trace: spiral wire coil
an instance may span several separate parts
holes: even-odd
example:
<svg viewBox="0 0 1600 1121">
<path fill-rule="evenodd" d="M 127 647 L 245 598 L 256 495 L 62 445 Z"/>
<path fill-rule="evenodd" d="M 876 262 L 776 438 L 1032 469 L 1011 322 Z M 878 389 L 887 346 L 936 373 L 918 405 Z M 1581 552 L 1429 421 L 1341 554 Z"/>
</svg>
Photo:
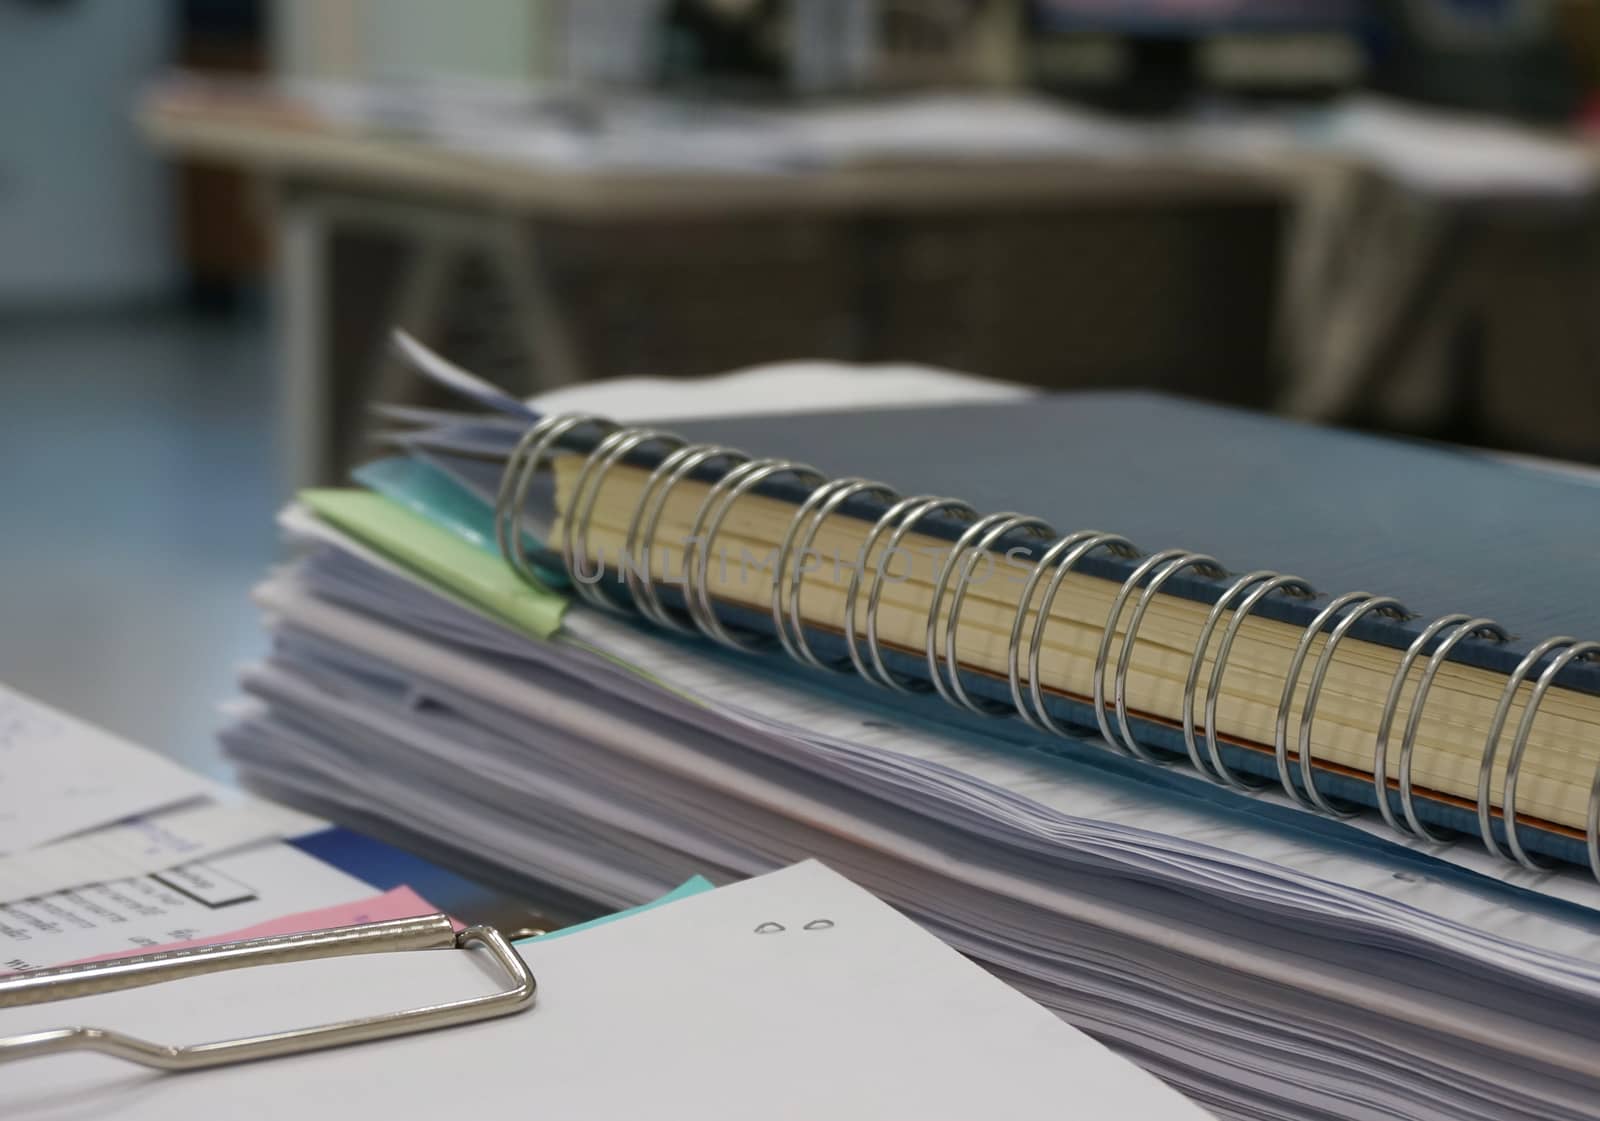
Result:
<svg viewBox="0 0 1600 1121">
<path fill-rule="evenodd" d="M 1014 715 L 1040 731 L 1075 739 L 1079 734 L 1048 712 L 1041 680 L 1041 656 L 1053 606 L 1065 578 L 1095 552 L 1138 562 L 1113 596 L 1096 651 L 1091 709 L 1110 749 L 1154 765 L 1182 762 L 1186 756 L 1155 752 L 1134 736 L 1126 687 L 1141 623 L 1162 587 L 1186 570 L 1217 581 L 1231 575 L 1214 557 L 1177 548 L 1145 555 L 1125 537 L 1090 529 L 1062 535 L 1042 519 L 1014 512 L 984 515 L 960 499 L 927 495 L 903 498 L 887 484 L 863 478 L 829 479 L 810 465 L 783 459 L 757 459 L 725 445 L 696 444 L 655 428 L 626 427 L 589 414 L 558 414 L 539 419 L 519 440 L 506 462 L 495 504 L 496 542 L 507 562 L 522 580 L 541 585 L 524 546 L 524 510 L 533 480 L 565 440 L 587 431 L 594 442 L 576 476 L 560 552 L 578 596 L 599 608 L 639 613 L 658 625 L 744 651 L 771 645 L 773 637 L 730 627 L 716 613 L 710 576 L 713 545 L 741 496 L 774 479 L 789 477 L 810 491 L 791 517 L 776 554 L 769 608 L 775 642 L 794 660 L 820 670 L 855 673 L 880 687 L 902 692 L 934 692 L 954 706 L 985 715 Z M 1402 834 L 1442 845 L 1458 838 L 1424 824 L 1417 810 L 1413 770 L 1421 717 L 1440 669 L 1463 640 L 1508 642 L 1507 632 L 1492 619 L 1456 613 L 1433 620 L 1409 645 L 1393 674 L 1375 734 L 1372 781 L 1378 810 L 1388 826 Z M 1575 660 L 1600 660 L 1600 643 L 1559 635 L 1535 645 L 1512 672 L 1500 695 L 1481 756 L 1474 806 L 1480 840 L 1491 853 L 1529 869 L 1547 870 L 1522 844 L 1516 807 L 1521 768 L 1539 708 L 1558 675 Z M 1340 643 L 1364 617 L 1412 618 L 1393 597 L 1353 592 L 1333 598 L 1301 631 L 1275 711 L 1273 753 L 1278 786 L 1305 810 L 1345 818 L 1365 808 L 1338 802 L 1317 788 L 1311 735 L 1324 684 Z M 1212 605 L 1188 663 L 1180 721 L 1187 760 L 1206 780 L 1244 792 L 1272 783 L 1239 772 L 1225 762 L 1216 731 L 1217 707 L 1234 643 L 1245 620 L 1271 595 L 1315 599 L 1316 591 L 1300 577 L 1260 569 L 1238 577 Z M 960 616 L 979 567 L 1003 541 L 1021 535 L 1047 545 L 1031 563 L 1009 632 L 1006 659 L 1010 704 L 971 696 L 957 671 Z M 894 561 L 918 526 L 936 514 L 966 523 L 936 575 L 924 633 L 925 681 L 889 669 L 879 635 L 878 616 Z M 808 558 L 823 523 L 853 499 L 870 498 L 885 506 L 866 534 L 844 594 L 843 659 L 826 661 L 810 646 L 800 610 Z M 587 573 L 591 520 L 607 477 L 617 466 L 652 449 L 660 453 L 629 520 L 618 565 L 623 596 L 603 591 L 604 557 Z M 714 476 L 694 515 L 682 555 L 683 609 L 667 608 L 652 575 L 657 559 L 665 583 L 671 556 L 652 550 L 673 491 L 695 475 Z M 1502 739 L 1519 689 L 1539 671 L 1506 751 L 1499 814 L 1504 841 L 1495 835 L 1492 789 Z M 1600 769 L 1597 765 L 1587 804 L 1585 845 L 1590 872 L 1600 882 Z M 1390 775 L 1390 735 L 1414 667 L 1425 656 Z M 1328 635 L 1309 673 L 1291 753 L 1293 703 L 1317 637 Z M 1199 680 L 1210 657 L 1202 725 L 1196 719 Z M 1130 601 L 1134 604 L 1119 646 L 1116 631 Z M 1214 652 L 1212 639 L 1231 610 Z"/>
</svg>

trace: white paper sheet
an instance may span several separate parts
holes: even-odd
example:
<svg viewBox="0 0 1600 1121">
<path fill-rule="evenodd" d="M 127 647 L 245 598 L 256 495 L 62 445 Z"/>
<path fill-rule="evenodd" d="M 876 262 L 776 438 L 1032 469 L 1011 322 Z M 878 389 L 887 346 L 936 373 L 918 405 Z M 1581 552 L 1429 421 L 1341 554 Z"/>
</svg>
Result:
<svg viewBox="0 0 1600 1121">
<path fill-rule="evenodd" d="M 396 329 L 392 335 L 392 343 L 401 355 L 439 382 L 485 407 L 525 420 L 531 419 L 537 415 L 526 404 L 506 394 L 502 390 L 440 356 L 420 343 L 404 330 Z"/>
<path fill-rule="evenodd" d="M 1030 396 L 1034 389 L 996 380 L 918 364 L 856 364 L 817 360 L 773 363 L 703 378 L 632 377 L 564 386 L 532 398 L 530 404 L 544 413 L 595 412 L 622 422 L 790 412 L 810 412 L 852 408 L 924 407 L 939 404 L 1004 400 Z"/>
<path fill-rule="evenodd" d="M 0 1081 L 0 1115 L 12 1120 L 85 1118 L 166 1121 L 338 1115 L 348 1121 L 503 1112 L 512 1102 L 548 1118 L 682 1118 L 696 1121 L 1027 1118 L 1199 1119 L 1201 1109 L 983 972 L 865 892 L 818 864 L 807 863 L 561 939 L 522 947 L 541 985 L 536 1007 L 514 1018 L 358 1047 L 186 1076 L 158 1077 L 96 1055 L 52 1057 L 9 1069 Z M 165 1042 L 192 1042 L 241 1031 L 270 1030 L 483 992 L 490 983 L 473 955 L 437 952 L 334 959 L 232 973 L 50 1005 L 0 1010 L 0 1034 L 44 1029 L 63 1023 L 99 1023 Z"/>
<path fill-rule="evenodd" d="M 316 910 L 371 897 L 374 887 L 287 844 L 271 843 L 221 857 L 146 875 L 122 878 L 0 905 L 0 972 L 41 968 L 101 955 L 229 934 L 290 914 Z"/>
<path fill-rule="evenodd" d="M 88 884 L 144 875 L 272 840 L 299 836 L 327 826 L 325 822 L 296 810 L 251 799 L 222 804 L 207 804 L 130 821 L 0 860 L 0 903 L 43 895 Z"/>
<path fill-rule="evenodd" d="M 157 754 L 69 716 L 0 684 L 0 855 L 22 851 L 82 831 L 212 794 L 217 789 L 212 783 Z"/>
<path fill-rule="evenodd" d="M 1454 198 L 1509 196 L 1555 198 L 1581 195 L 1593 189 L 1597 175 L 1596 157 L 1585 145 L 1482 117 L 1420 109 L 1384 99 L 1355 97 L 1331 116 L 1324 142 L 1332 149 L 1354 155 L 1421 193 Z"/>
</svg>

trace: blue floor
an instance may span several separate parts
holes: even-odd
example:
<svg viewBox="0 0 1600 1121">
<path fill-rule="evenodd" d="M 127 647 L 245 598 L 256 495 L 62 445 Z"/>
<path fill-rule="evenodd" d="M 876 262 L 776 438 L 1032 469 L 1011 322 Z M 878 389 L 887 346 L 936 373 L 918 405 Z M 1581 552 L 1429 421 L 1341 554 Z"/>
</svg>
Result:
<svg viewBox="0 0 1600 1121">
<path fill-rule="evenodd" d="M 261 315 L 199 320 L 176 313 L 0 320 L 0 680 L 221 778 L 227 773 L 214 742 L 219 703 L 232 695 L 235 670 L 265 646 L 248 590 L 280 553 L 272 519 L 281 499 L 271 339 Z"/>
</svg>

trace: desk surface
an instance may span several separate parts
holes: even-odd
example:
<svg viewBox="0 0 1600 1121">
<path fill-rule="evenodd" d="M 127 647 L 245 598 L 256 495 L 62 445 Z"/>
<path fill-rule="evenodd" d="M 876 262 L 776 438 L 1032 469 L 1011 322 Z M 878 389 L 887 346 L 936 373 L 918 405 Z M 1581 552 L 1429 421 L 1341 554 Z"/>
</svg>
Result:
<svg viewBox="0 0 1600 1121">
<path fill-rule="evenodd" d="M 1193 157 L 1025 160 L 1012 157 L 910 163 L 838 165 L 789 173 L 691 171 L 666 173 L 556 168 L 445 147 L 419 136 L 388 133 L 331 122 L 269 90 L 218 92 L 179 85 L 154 89 L 142 105 L 138 119 L 147 136 L 164 149 L 189 158 L 231 164 L 284 182 L 413 195 L 576 219 L 779 213 L 860 214 L 1035 206 L 1125 205 L 1170 202 L 1271 201 L 1285 196 L 1290 179 L 1281 167 L 1208 164 Z"/>
</svg>

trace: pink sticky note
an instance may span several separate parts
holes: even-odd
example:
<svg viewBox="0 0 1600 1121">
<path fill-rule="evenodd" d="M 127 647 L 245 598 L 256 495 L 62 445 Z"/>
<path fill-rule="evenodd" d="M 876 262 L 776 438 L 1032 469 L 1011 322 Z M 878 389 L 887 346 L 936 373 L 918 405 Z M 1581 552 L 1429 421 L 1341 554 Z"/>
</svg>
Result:
<svg viewBox="0 0 1600 1121">
<path fill-rule="evenodd" d="M 343 904 L 285 916 L 239 930 L 216 936 L 149 947 L 136 947 L 82 959 L 65 964 L 79 964 L 153 953 L 185 949 L 227 942 L 302 933 L 341 926 L 431 915 L 438 910 L 408 886 L 400 886 L 384 893 Z M 451 920 L 458 930 L 462 925 Z"/>
</svg>

